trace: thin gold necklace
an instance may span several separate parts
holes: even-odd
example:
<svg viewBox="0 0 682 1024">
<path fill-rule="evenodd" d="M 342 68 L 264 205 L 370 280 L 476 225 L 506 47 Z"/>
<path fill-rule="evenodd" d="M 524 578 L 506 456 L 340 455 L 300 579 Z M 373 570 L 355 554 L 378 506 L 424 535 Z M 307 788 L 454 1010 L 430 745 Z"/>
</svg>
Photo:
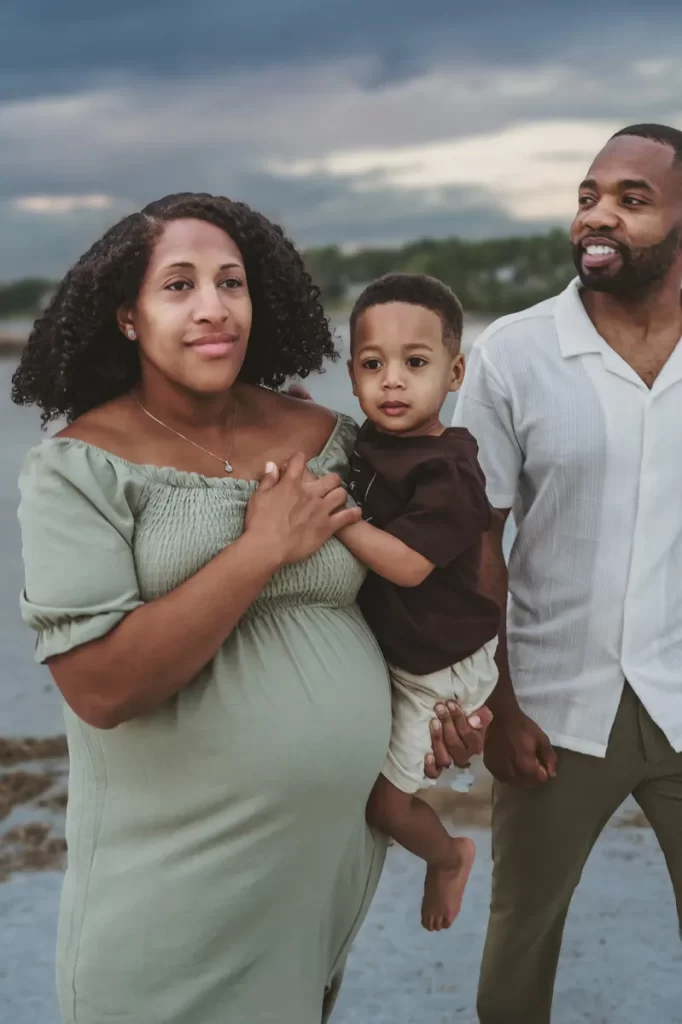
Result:
<svg viewBox="0 0 682 1024">
<path fill-rule="evenodd" d="M 219 456 L 205 448 L 156 417 L 135 397 L 135 400 L 141 409 L 149 418 L 187 442 L 220 462 L 223 466 L 226 473 L 233 473 L 233 468 L 230 459 L 234 442 L 234 437 L 238 405 L 236 398 L 234 398 L 234 408 L 229 450 L 226 458 Z"/>
</svg>

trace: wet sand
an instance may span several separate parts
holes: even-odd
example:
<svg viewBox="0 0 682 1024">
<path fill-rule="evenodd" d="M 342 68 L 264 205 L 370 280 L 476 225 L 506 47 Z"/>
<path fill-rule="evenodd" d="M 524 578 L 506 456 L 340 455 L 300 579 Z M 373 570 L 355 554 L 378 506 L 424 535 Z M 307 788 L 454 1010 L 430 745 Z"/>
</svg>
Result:
<svg viewBox="0 0 682 1024">
<path fill-rule="evenodd" d="M 0 738 L 0 882 L 6 882 L 14 873 L 24 871 L 64 870 L 66 846 L 63 834 L 67 795 L 66 782 L 68 771 L 66 743 L 64 736 L 28 739 Z"/>
</svg>

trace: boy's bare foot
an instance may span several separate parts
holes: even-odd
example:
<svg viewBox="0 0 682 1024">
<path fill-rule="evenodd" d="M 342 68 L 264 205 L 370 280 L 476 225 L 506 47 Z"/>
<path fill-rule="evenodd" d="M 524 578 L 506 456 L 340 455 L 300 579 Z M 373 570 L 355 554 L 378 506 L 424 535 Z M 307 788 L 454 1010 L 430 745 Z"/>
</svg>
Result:
<svg viewBox="0 0 682 1024">
<path fill-rule="evenodd" d="M 453 838 L 451 842 L 452 846 L 452 867 L 435 867 L 431 866 L 427 868 L 422 909 L 422 925 L 426 930 L 437 931 L 448 929 L 459 914 L 464 890 L 475 858 L 475 845 L 469 838 Z"/>
</svg>

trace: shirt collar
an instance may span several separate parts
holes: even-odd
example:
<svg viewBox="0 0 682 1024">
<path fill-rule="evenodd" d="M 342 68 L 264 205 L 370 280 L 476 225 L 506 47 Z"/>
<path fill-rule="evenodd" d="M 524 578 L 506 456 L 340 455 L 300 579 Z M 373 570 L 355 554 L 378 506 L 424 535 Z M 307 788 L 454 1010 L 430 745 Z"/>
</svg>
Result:
<svg viewBox="0 0 682 1024">
<path fill-rule="evenodd" d="M 581 282 L 577 276 L 557 298 L 554 311 L 555 322 L 561 354 L 565 358 L 596 352 L 603 353 L 606 344 L 592 322 L 585 308 L 580 295 Z"/>
</svg>

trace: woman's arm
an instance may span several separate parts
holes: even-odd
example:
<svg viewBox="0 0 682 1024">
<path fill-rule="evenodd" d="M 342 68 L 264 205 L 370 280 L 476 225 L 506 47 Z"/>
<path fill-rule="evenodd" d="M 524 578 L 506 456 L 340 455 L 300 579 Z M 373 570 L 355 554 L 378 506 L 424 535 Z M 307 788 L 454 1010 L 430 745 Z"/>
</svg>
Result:
<svg viewBox="0 0 682 1024">
<path fill-rule="evenodd" d="M 368 568 L 396 585 L 403 587 L 413 587 L 422 583 L 434 569 L 435 565 L 396 537 L 364 521 L 360 521 L 339 531 L 338 537 L 351 552 Z"/>
<path fill-rule="evenodd" d="M 151 711 L 185 686 L 213 656 L 280 565 L 279 557 L 274 549 L 245 534 L 178 588 L 128 614 L 116 628 L 102 638 L 77 647 L 46 662 L 64 698 L 78 716 L 96 728 L 110 729 L 129 719 Z"/>
<path fill-rule="evenodd" d="M 110 729 L 136 716 L 148 713 L 186 686 L 215 654 L 274 573 L 284 565 L 307 558 L 338 530 L 357 519 L 359 509 L 340 509 L 346 496 L 336 475 L 331 474 L 312 483 L 303 482 L 304 456 L 296 455 L 279 483 L 271 471 L 264 479 L 250 503 L 245 533 L 192 577 L 172 592 L 131 611 L 111 633 L 48 660 L 50 670 L 67 703 L 80 718 L 97 728 Z"/>
</svg>

